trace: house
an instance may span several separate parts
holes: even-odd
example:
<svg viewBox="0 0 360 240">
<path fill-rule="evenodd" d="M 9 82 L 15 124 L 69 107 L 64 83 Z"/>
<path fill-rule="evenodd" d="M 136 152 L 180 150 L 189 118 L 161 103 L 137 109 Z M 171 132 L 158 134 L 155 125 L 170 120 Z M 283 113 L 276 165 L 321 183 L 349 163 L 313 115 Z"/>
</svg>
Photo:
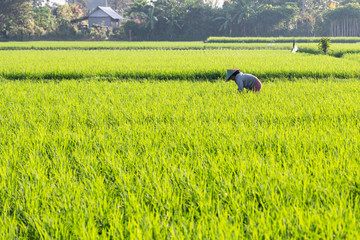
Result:
<svg viewBox="0 0 360 240">
<path fill-rule="evenodd" d="M 104 7 L 98 6 L 87 16 L 89 28 L 93 25 L 101 25 L 107 27 L 114 27 L 119 26 L 119 24 L 124 18 L 117 13 L 110 7 Z"/>
</svg>

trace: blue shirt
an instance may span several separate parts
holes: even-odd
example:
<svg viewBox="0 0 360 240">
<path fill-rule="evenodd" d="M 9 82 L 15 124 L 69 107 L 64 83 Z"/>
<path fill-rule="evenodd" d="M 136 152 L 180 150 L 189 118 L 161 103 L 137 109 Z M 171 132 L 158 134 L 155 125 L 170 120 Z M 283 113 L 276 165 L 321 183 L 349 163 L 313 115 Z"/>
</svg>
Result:
<svg viewBox="0 0 360 240">
<path fill-rule="evenodd" d="M 250 74 L 245 74 L 241 72 L 235 76 L 235 81 L 238 86 L 238 90 L 240 93 L 242 92 L 244 88 L 249 89 L 249 90 L 253 88 L 255 81 L 256 83 L 257 78 L 254 76 Z"/>
</svg>

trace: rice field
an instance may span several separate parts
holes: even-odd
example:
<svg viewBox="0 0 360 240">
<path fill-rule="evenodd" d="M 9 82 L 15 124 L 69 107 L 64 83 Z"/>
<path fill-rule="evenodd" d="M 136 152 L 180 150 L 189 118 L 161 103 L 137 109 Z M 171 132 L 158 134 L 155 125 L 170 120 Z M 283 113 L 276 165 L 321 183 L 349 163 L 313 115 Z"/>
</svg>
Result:
<svg viewBox="0 0 360 240">
<path fill-rule="evenodd" d="M 330 48 L 328 53 L 331 57 L 332 56 L 340 58 L 344 56 L 342 55 L 349 54 L 356 54 L 360 53 L 360 43 L 331 43 Z M 314 43 L 301 43 L 297 45 L 299 49 L 299 52 L 305 53 L 316 54 L 324 54 L 318 49 L 318 45 Z"/>
<path fill-rule="evenodd" d="M 321 37 L 209 37 L 206 41 L 206 42 L 211 43 L 290 43 L 294 41 L 294 40 L 299 43 L 318 43 Z M 332 42 L 341 43 L 359 43 L 360 41 L 360 37 L 330 37 L 332 41 Z"/>
<path fill-rule="evenodd" d="M 289 51 L 277 50 L 208 50 L 204 51 L 194 50 L 148 50 L 126 51 L 113 51 L 103 50 L 89 51 L 79 50 L 65 51 L 45 50 L 41 51 L 35 50 L 25 51 L 3 51 L 0 57 L 0 76 L 7 79 L 77 79 L 99 77 L 103 78 L 142 79 L 181 79 L 214 80 L 225 77 L 226 68 L 239 68 L 244 72 L 252 73 L 262 79 L 268 79 L 281 77 L 290 79 L 307 77 L 316 78 L 326 78 L 330 77 L 341 78 L 352 78 L 360 76 L 360 62 L 328 56 L 301 53 L 293 54 Z"/>
<path fill-rule="evenodd" d="M 274 50 L 272 49 L 290 50 L 292 47 L 292 43 L 258 43 L 207 43 L 199 41 L 191 42 L 122 42 L 102 41 L 98 42 L 94 41 L 90 42 L 73 42 L 51 41 L 41 42 L 37 41 L 33 42 L 29 41 L 30 42 L 0 42 L 0 50 L 142 50 L 196 50 L 219 49 L 267 49 Z"/>
<path fill-rule="evenodd" d="M 86 42 L 54 41 L 4 42 L 0 42 L 0 50 L 221 50 L 225 49 L 232 50 L 286 50 L 291 51 L 293 47 L 293 38 L 230 38 L 223 42 L 215 40 L 216 41 L 211 41 L 211 37 L 210 40 L 206 42 L 128 42 L 97 41 Z M 329 55 L 341 57 L 345 53 L 360 53 L 360 38 L 331 38 L 332 42 Z M 317 46 L 319 38 L 296 38 L 296 44 L 299 48 L 299 52 L 315 54 L 321 54 Z"/>
<path fill-rule="evenodd" d="M 353 61 L 360 62 L 360 53 L 358 54 L 346 54 L 342 57 L 345 59 L 351 60 Z"/>
<path fill-rule="evenodd" d="M 0 239 L 333 239 L 356 239 L 360 237 L 360 104 L 359 60 L 354 53 L 340 58 L 277 50 L 118 50 L 1 50 L 0 62 Z M 264 85 L 260 95 L 250 92 L 238 93 L 236 83 L 224 83 L 225 69 L 236 67 L 259 76 Z"/>
</svg>

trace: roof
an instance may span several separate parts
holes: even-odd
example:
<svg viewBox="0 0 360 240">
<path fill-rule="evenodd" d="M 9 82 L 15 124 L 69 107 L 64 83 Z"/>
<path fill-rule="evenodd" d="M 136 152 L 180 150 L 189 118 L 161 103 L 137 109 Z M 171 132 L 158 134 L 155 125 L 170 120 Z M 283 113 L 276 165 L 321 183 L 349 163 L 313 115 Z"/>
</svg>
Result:
<svg viewBox="0 0 360 240">
<path fill-rule="evenodd" d="M 118 20 L 123 20 L 124 18 L 117 13 L 110 7 L 103 7 L 99 6 L 93 10 L 89 15 L 90 16 L 98 10 L 100 10 L 107 14 L 109 16 L 113 19 Z"/>
</svg>

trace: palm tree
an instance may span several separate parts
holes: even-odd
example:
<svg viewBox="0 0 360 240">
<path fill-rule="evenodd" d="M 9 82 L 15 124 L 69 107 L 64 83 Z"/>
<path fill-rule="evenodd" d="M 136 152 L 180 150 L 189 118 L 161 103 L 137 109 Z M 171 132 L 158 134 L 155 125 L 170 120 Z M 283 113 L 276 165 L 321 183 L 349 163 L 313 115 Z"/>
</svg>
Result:
<svg viewBox="0 0 360 240">
<path fill-rule="evenodd" d="M 225 3 L 224 6 L 225 16 L 215 18 L 214 21 L 221 21 L 222 23 L 219 29 L 219 31 L 229 31 L 229 36 L 231 36 L 235 25 L 240 25 L 242 24 L 244 28 L 243 31 L 245 34 L 245 24 L 243 24 L 249 17 L 255 14 L 263 9 L 264 5 L 258 0 L 235 0 L 229 3 Z"/>
<path fill-rule="evenodd" d="M 234 18 L 228 11 L 224 17 L 217 17 L 212 20 L 215 21 L 221 21 L 222 23 L 219 28 L 220 33 L 221 32 L 224 31 L 228 31 L 230 38 L 232 35 L 234 22 Z"/>
<path fill-rule="evenodd" d="M 148 39 L 150 39 L 153 31 L 158 20 L 158 19 L 156 15 L 155 6 L 153 2 L 151 1 L 149 2 L 145 0 L 136 0 L 138 1 L 134 1 L 130 9 L 128 10 L 128 14 L 133 16 L 134 17 L 145 20 L 145 29 L 148 30 Z"/>
<path fill-rule="evenodd" d="M 155 25 L 158 20 L 158 18 L 154 15 L 155 7 L 151 6 L 149 6 L 146 13 L 143 12 L 142 15 L 146 20 L 145 27 L 146 28 L 150 30 L 150 32 L 154 29 Z"/>
</svg>

